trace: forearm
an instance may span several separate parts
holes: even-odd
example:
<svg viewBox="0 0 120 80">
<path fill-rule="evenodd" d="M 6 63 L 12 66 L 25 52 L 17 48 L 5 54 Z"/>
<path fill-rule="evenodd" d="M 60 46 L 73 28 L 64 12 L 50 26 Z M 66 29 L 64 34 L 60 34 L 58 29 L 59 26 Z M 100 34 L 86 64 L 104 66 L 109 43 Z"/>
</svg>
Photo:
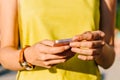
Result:
<svg viewBox="0 0 120 80">
<path fill-rule="evenodd" d="M 96 60 L 97 64 L 103 67 L 103 68 L 107 68 L 111 66 L 114 61 L 115 55 L 114 48 L 110 46 L 113 46 L 114 44 L 114 32 L 115 22 L 115 18 L 116 10 L 115 12 L 116 8 L 116 0 L 99 0 L 101 1 L 100 6 L 100 30 L 104 32 L 105 34 L 105 43 L 106 43 L 108 44 L 104 46 L 101 54 L 99 58 L 97 59 Z"/>
<path fill-rule="evenodd" d="M 19 38 L 18 37 L 18 27 L 17 23 L 18 25 L 17 20 L 18 20 L 17 15 L 17 7 L 18 9 L 17 5 L 18 7 L 17 2 L 18 4 L 17 0 L 0 0 L 0 23 L 1 21 L 0 25 L 1 31 L 0 30 L 1 34 L 1 42 L 0 57 L 0 61 L 3 66 L 4 67 L 11 70 L 20 70 L 21 68 L 18 62 L 19 56 L 19 50 L 17 50 Z M 15 48 L 16 46 L 16 50 Z"/>
<path fill-rule="evenodd" d="M 100 6 L 101 4 L 100 9 L 100 30 L 104 32 L 106 35 L 105 40 L 109 45 L 109 42 L 112 46 L 114 43 L 114 31 L 115 23 L 116 9 L 116 0 L 99 0 L 101 1 Z"/>
<path fill-rule="evenodd" d="M 20 66 L 19 61 L 19 56 L 20 50 L 14 49 L 16 48 L 9 47 L 5 47 L 7 48 L 1 48 L 0 53 L 0 61 L 3 67 L 10 70 L 19 70 L 24 69 Z"/>
</svg>

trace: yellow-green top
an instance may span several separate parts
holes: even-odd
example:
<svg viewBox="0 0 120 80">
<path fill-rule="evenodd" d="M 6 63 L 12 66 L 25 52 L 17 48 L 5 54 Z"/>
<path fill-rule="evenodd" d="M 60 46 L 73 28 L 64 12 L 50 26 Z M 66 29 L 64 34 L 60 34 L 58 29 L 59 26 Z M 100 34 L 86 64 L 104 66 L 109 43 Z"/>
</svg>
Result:
<svg viewBox="0 0 120 80">
<path fill-rule="evenodd" d="M 19 10 L 18 8 L 19 23 L 20 41 L 23 48 L 26 45 L 32 45 L 42 40 L 47 39 L 53 40 L 66 38 L 70 38 L 76 35 L 77 34 L 83 33 L 84 31 L 88 31 L 97 30 L 99 26 L 99 0 L 19 0 Z M 19 80 L 100 80 L 100 76 L 98 68 L 94 61 L 82 61 L 77 58 L 77 55 L 75 56 L 66 62 L 55 66 L 50 69 L 43 68 L 41 67 L 37 67 L 33 70 L 32 71 L 28 71 L 24 70 L 25 71 L 19 71 L 17 78 Z"/>
</svg>

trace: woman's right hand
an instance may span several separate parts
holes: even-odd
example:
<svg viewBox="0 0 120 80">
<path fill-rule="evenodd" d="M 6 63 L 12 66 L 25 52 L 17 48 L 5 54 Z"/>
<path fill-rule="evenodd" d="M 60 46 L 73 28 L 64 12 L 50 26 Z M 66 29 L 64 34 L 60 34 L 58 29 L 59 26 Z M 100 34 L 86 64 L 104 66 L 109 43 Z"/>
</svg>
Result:
<svg viewBox="0 0 120 80">
<path fill-rule="evenodd" d="M 53 46 L 54 42 L 55 41 L 45 40 L 44 40 L 40 42 L 30 47 L 29 47 L 24 51 L 25 57 L 27 61 L 28 62 L 34 65 L 43 67 L 47 68 L 51 68 L 53 65 L 57 65 L 56 64 L 65 62 L 68 58 L 67 57 L 69 56 L 63 55 L 57 55 L 63 53 L 64 52 L 70 48 L 71 47 L 67 45 L 65 46 L 55 47 Z"/>
</svg>

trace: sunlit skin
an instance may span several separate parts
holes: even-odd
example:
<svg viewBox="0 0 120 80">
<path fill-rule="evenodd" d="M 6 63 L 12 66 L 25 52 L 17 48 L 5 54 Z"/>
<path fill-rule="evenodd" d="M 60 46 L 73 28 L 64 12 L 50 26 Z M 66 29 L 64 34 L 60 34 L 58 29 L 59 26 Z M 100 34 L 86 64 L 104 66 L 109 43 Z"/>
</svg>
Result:
<svg viewBox="0 0 120 80">
<path fill-rule="evenodd" d="M 99 64 L 99 65 L 105 68 L 109 68 L 107 67 L 111 65 L 113 60 L 110 59 L 114 59 L 114 52 L 113 47 L 109 46 L 108 45 L 105 41 L 105 34 L 103 32 L 99 31 L 95 31 L 89 32 L 91 31 L 87 32 L 86 32 L 80 35 L 75 35 L 77 36 L 73 37 L 73 42 L 71 42 L 70 46 L 72 47 L 71 50 L 71 51 L 79 54 L 78 57 L 79 59 L 84 60 L 95 60 L 97 64 L 98 62 Z"/>
<path fill-rule="evenodd" d="M 77 52 L 79 54 L 78 57 L 79 59 L 84 60 L 95 60 L 97 64 L 103 67 L 104 68 L 109 68 L 112 64 L 113 63 L 115 54 L 114 53 L 113 47 L 109 46 L 112 44 L 114 35 L 113 36 L 114 30 L 115 11 L 115 6 L 116 0 L 100 0 L 101 2 L 101 15 L 100 30 L 102 31 L 96 31 L 86 32 L 82 34 L 76 34 L 76 36 L 73 36 L 72 40 L 73 40 L 70 44 L 70 45 L 55 47 L 53 46 L 54 42 L 54 41 L 49 40 L 45 40 L 38 42 L 30 47 L 29 47 L 24 51 L 25 55 L 27 61 L 32 64 L 35 65 L 47 68 L 49 68 L 57 64 L 62 63 L 63 63 L 70 58 Z M 4 68 L 12 70 L 21 70 L 23 69 L 19 64 L 18 62 L 20 50 L 18 50 L 18 43 L 19 37 L 17 33 L 18 33 L 17 16 L 17 0 L 0 0 L 0 18 L 1 24 L 0 22 L 1 30 L 1 42 L 0 57 L 0 61 Z M 68 54 L 67 52 L 69 52 L 69 56 Z M 84 37 L 82 36 L 85 35 Z"/>
</svg>

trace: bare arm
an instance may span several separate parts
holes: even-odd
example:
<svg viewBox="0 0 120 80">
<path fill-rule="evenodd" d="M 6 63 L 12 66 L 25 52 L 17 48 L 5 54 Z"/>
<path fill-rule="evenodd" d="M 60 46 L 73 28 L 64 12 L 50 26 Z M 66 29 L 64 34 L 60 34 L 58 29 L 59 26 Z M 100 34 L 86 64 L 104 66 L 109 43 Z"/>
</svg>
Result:
<svg viewBox="0 0 120 80">
<path fill-rule="evenodd" d="M 19 54 L 21 50 L 18 50 L 18 34 L 17 17 L 17 0 L 0 0 L 0 8 L 1 6 L 0 13 L 0 17 L 1 25 L 0 23 L 1 29 L 1 40 L 0 57 L 0 61 L 4 68 L 12 70 L 19 70 L 24 69 L 20 66 L 19 61 Z M 62 54 L 60 53 L 62 53 L 70 48 L 68 45 L 64 46 L 56 47 L 52 46 L 54 43 L 54 41 L 49 40 L 45 40 L 40 42 L 39 42 L 26 49 L 25 48 L 24 54 L 27 62 L 31 63 L 31 64 L 47 68 L 49 68 L 56 64 L 65 62 L 68 58 L 68 57 L 72 57 L 67 54 Z M 59 54 L 60 54 L 62 55 L 56 55 Z"/>
<path fill-rule="evenodd" d="M 0 48 L 1 46 L 1 25 L 0 27 Z"/>
<path fill-rule="evenodd" d="M 0 48 L 1 46 L 1 25 L 0 27 Z M 0 26 L 1 24 L 1 19 L 0 21 Z M 1 5 L 0 8 L 1 10 Z"/>
<path fill-rule="evenodd" d="M 109 44 L 112 45 L 114 45 L 114 30 L 115 24 L 116 10 L 116 0 L 99 0 L 101 1 L 100 5 L 101 3 L 100 10 L 100 15 L 101 13 L 100 18 L 101 18 L 100 21 L 100 30 L 104 32 L 106 35 L 105 41 Z"/>
<path fill-rule="evenodd" d="M 89 31 L 79 35 L 77 35 L 74 37 L 73 38 L 73 42 L 70 43 L 71 49 L 72 51 L 78 53 L 78 58 L 82 60 L 95 60 L 96 63 L 106 69 L 110 67 L 114 61 L 115 55 L 114 48 L 112 46 L 114 43 L 113 38 L 114 40 L 114 34 L 115 18 L 115 7 L 116 1 L 114 0 L 100 0 L 101 2 L 101 6 L 100 10 L 101 12 L 100 29 L 102 31 Z"/>
<path fill-rule="evenodd" d="M 104 32 L 106 36 L 105 37 L 105 42 L 107 43 L 103 48 L 103 53 L 101 57 L 99 57 L 101 58 L 95 61 L 101 66 L 105 68 L 107 68 L 111 66 L 114 61 L 115 55 L 114 48 L 111 46 L 114 46 L 114 33 L 115 21 L 116 7 L 116 0 L 100 0 L 101 2 L 100 12 L 101 16 L 100 19 L 101 17 L 100 22 L 100 30 Z"/>
<path fill-rule="evenodd" d="M 17 0 L 0 0 L 0 8 L 1 6 L 0 13 L 0 18 L 1 24 L 0 22 L 1 30 L 1 44 L 0 57 L 0 61 L 3 66 L 8 69 L 17 70 L 21 69 L 21 68 L 18 63 L 18 61 L 19 51 L 17 50 L 18 42 L 18 34 L 17 19 Z"/>
</svg>

